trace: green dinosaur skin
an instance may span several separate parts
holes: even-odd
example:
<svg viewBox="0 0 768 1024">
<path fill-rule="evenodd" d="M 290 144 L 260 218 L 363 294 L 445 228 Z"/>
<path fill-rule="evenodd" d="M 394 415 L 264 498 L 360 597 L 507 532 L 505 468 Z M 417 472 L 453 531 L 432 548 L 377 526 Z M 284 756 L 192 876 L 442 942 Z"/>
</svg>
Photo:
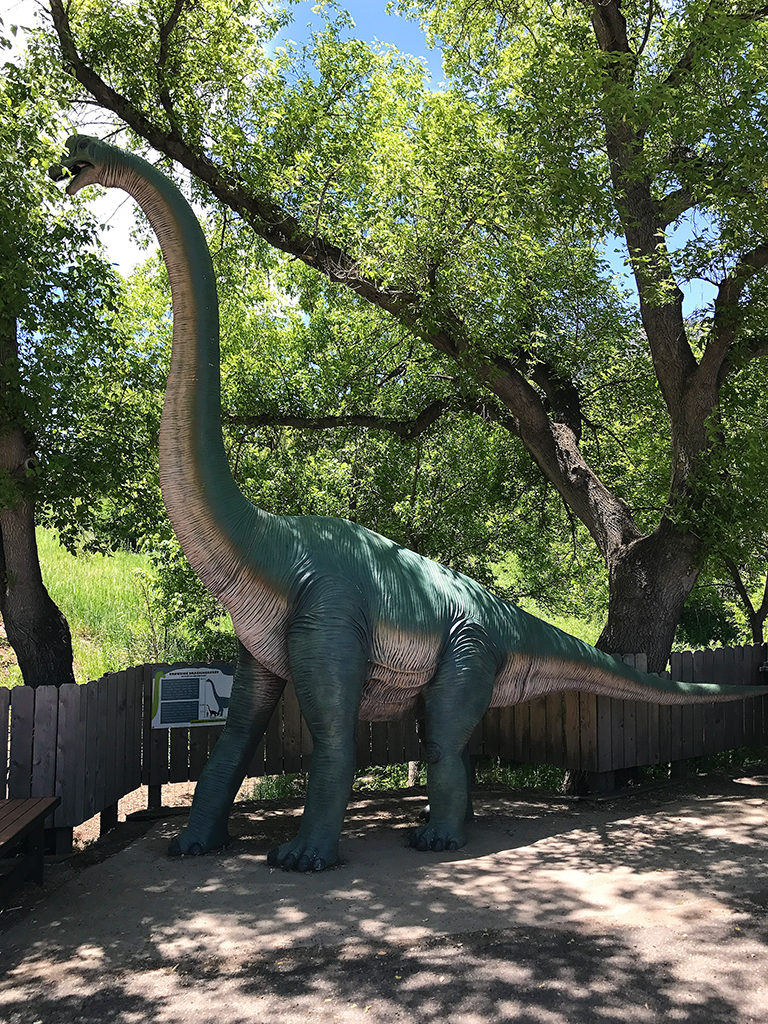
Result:
<svg viewBox="0 0 768 1024">
<path fill-rule="evenodd" d="M 70 138 L 63 167 L 51 168 L 52 177 L 72 176 L 67 191 L 73 194 L 90 182 L 122 188 L 135 198 L 156 230 L 171 281 L 174 318 L 173 350 L 160 436 L 161 483 L 168 514 L 191 565 L 230 612 L 240 644 L 227 724 L 197 786 L 188 826 L 171 842 L 170 854 L 200 854 L 226 845 L 228 814 L 247 767 L 287 681 L 291 680 L 315 744 L 305 808 L 297 837 L 269 852 L 269 864 L 300 871 L 320 870 L 339 862 L 338 841 L 355 768 L 355 738 L 358 719 L 386 721 L 418 705 L 426 720 L 430 821 L 412 832 L 410 844 L 420 850 L 456 849 L 465 843 L 465 822 L 471 818 L 467 742 L 488 706 L 510 705 L 549 692 L 578 689 L 616 697 L 672 703 L 734 699 L 766 693 L 768 688 L 686 684 L 639 672 L 489 593 L 477 583 L 345 519 L 270 515 L 246 501 L 232 478 L 221 438 L 218 311 L 214 272 L 205 240 L 194 214 L 173 183 L 140 158 L 86 136 Z"/>
</svg>

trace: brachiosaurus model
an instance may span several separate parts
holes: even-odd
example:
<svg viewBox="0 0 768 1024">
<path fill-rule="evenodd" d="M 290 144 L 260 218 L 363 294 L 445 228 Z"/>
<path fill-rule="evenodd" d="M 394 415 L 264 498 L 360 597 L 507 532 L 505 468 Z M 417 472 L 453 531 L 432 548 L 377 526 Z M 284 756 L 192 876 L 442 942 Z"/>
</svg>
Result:
<svg viewBox="0 0 768 1024">
<path fill-rule="evenodd" d="M 286 683 L 291 680 L 315 744 L 305 806 L 297 836 L 268 853 L 269 864 L 296 871 L 321 870 L 338 862 L 338 842 L 355 768 L 357 721 L 393 719 L 420 702 L 426 720 L 429 821 L 413 831 L 409 843 L 418 850 L 456 849 L 465 843 L 465 822 L 471 815 L 467 741 L 488 706 L 505 706 L 555 691 L 582 690 L 614 697 L 673 703 L 758 696 L 768 688 L 687 684 L 637 671 L 489 593 L 479 584 L 354 523 L 334 518 L 272 515 L 251 504 L 239 491 L 228 465 L 221 434 L 218 306 L 214 271 L 205 239 L 194 213 L 173 183 L 144 160 L 88 136 L 70 137 L 64 161 L 49 171 L 58 180 L 69 176 L 68 194 L 92 183 L 124 189 L 138 202 L 157 235 L 171 282 L 174 342 L 160 432 L 160 475 L 163 496 L 173 528 L 191 565 L 230 613 L 240 645 L 227 723 L 197 786 L 188 825 L 170 844 L 171 855 L 201 854 L 226 845 L 228 814 L 249 762 Z"/>
</svg>

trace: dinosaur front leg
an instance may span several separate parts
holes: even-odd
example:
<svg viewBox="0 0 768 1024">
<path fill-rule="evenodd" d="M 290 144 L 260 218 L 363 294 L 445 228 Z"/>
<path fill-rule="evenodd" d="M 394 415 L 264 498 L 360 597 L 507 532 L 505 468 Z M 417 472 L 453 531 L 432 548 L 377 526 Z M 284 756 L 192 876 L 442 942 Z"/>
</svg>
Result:
<svg viewBox="0 0 768 1024">
<path fill-rule="evenodd" d="M 196 785 L 188 826 L 170 842 L 168 851 L 171 856 L 202 854 L 225 846 L 228 841 L 227 821 L 231 807 L 257 745 L 264 732 L 286 682 L 260 666 L 241 644 L 233 684 L 226 725 Z"/>
<path fill-rule="evenodd" d="M 366 630 L 357 624 L 358 608 L 346 616 L 325 600 L 322 605 L 331 612 L 327 617 L 317 613 L 314 609 L 293 617 L 289 632 L 289 652 L 292 677 L 303 716 L 313 738 L 313 751 L 305 806 L 299 831 L 295 838 L 271 850 L 267 863 L 287 870 L 319 871 L 339 862 L 338 842 L 351 789 L 356 761 L 356 733 L 361 693 L 367 670 L 367 651 Z"/>
<path fill-rule="evenodd" d="M 456 631 L 436 673 L 425 693 L 427 782 L 429 805 L 429 821 L 409 834 L 409 844 L 419 850 L 457 849 L 466 843 L 465 824 L 473 816 L 470 791 L 471 769 L 467 747 L 470 736 L 489 704 L 497 668 L 495 660 L 481 632 L 472 626 L 466 626 Z"/>
</svg>

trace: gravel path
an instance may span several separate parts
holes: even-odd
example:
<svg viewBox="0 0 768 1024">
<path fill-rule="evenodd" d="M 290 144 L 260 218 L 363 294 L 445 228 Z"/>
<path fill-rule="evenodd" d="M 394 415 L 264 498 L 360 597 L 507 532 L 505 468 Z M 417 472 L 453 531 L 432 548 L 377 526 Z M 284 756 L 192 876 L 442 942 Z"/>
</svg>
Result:
<svg viewBox="0 0 768 1024">
<path fill-rule="evenodd" d="M 460 851 L 423 856 L 404 847 L 404 834 L 417 818 L 424 796 L 411 792 L 353 796 L 342 841 L 343 866 L 311 877 L 268 870 L 264 853 L 295 830 L 301 800 L 238 804 L 232 817 L 233 844 L 214 856 L 170 860 L 163 852 L 180 819 L 127 823 L 50 871 L 46 889 L 13 916 L 0 919 L 0 1023 L 11 1024 L 304 1024 L 308 1022 L 456 1024 L 764 1024 L 768 1016 L 768 774 L 738 781 L 713 776 L 615 801 L 590 803 L 481 789 L 469 845 Z"/>
</svg>

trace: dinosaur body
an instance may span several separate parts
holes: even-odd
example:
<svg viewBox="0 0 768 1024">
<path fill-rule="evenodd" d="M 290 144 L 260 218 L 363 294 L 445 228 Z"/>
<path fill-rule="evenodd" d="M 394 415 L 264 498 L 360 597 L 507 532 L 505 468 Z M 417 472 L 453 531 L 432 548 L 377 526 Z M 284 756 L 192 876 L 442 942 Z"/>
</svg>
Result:
<svg viewBox="0 0 768 1024">
<path fill-rule="evenodd" d="M 188 826 L 171 844 L 171 854 L 199 854 L 226 844 L 228 811 L 287 680 L 292 682 L 315 745 L 305 807 L 298 836 L 269 853 L 269 863 L 296 870 L 319 870 L 338 861 L 338 839 L 354 772 L 356 721 L 393 719 L 418 703 L 426 720 L 430 821 L 413 832 L 410 843 L 418 849 L 456 848 L 465 842 L 465 822 L 471 815 L 467 741 L 486 709 L 557 691 L 579 689 L 616 697 L 675 703 L 756 696 L 767 689 L 679 683 L 639 672 L 489 593 L 480 584 L 349 521 L 322 517 L 273 516 L 248 502 L 237 488 L 226 460 L 221 434 L 217 296 L 210 255 L 196 217 L 173 183 L 144 161 L 89 137 L 70 138 L 65 165 L 72 177 L 70 194 L 91 182 L 121 188 L 135 197 L 157 233 L 171 282 L 174 320 L 172 357 L 160 434 L 161 487 L 171 522 L 190 564 L 230 613 L 240 644 L 227 725 L 198 783 Z"/>
</svg>

